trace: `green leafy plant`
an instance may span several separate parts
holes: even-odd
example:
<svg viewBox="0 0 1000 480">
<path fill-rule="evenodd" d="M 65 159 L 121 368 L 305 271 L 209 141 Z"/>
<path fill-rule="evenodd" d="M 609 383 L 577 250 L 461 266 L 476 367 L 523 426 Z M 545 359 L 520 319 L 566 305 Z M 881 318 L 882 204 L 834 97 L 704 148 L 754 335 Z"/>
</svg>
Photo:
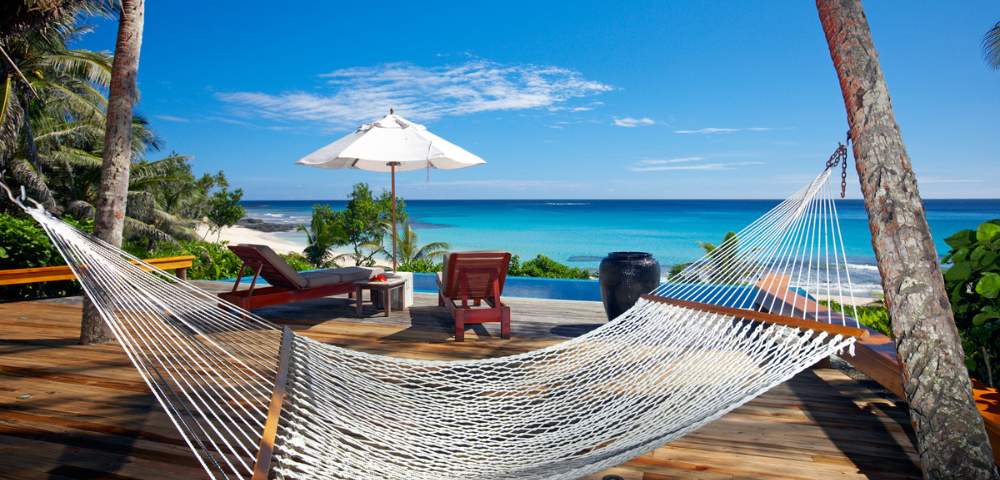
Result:
<svg viewBox="0 0 1000 480">
<path fill-rule="evenodd" d="M 303 254 L 295 252 L 290 252 L 288 253 L 279 255 L 296 271 L 309 270 L 315 268 L 313 264 Z"/>
<path fill-rule="evenodd" d="M 227 248 L 225 243 L 219 243 L 197 240 L 174 242 L 161 242 L 152 249 L 147 249 L 145 243 L 141 241 L 126 242 L 123 247 L 126 251 L 139 258 L 154 258 L 187 255 L 195 256 L 192 266 L 188 271 L 188 279 L 193 280 L 219 280 L 235 277 L 242 263 L 240 259 Z"/>
<path fill-rule="evenodd" d="M 435 262 L 428 258 L 421 258 L 408 260 L 398 264 L 399 271 L 410 272 L 419 272 L 432 273 L 441 271 L 443 264 L 439 262 Z"/>
<path fill-rule="evenodd" d="M 69 48 L 91 28 L 81 24 L 90 14 L 115 15 L 117 2 L 84 0 L 49 2 L 5 2 L 0 18 L 0 35 L 5 54 L 0 62 L 0 180 L 14 187 L 24 187 L 29 195 L 57 215 L 68 214 L 80 219 L 92 217 L 101 189 L 100 183 L 108 89 L 111 81 L 112 57 L 110 53 Z M 227 187 L 223 174 L 194 176 L 188 158 L 174 153 L 155 161 L 145 159 L 146 155 L 159 151 L 163 144 L 142 115 L 135 115 L 132 124 L 131 147 L 133 159 L 129 180 L 124 236 L 132 240 L 145 239 L 151 249 L 157 242 L 195 239 L 194 227 L 207 213 L 212 189 Z"/>
<path fill-rule="evenodd" d="M 218 236 L 223 228 L 235 225 L 247 212 L 239 203 L 243 195 L 242 189 L 237 189 L 230 191 L 224 187 L 214 193 L 208 203 L 209 207 L 206 216 L 211 226 L 210 230 L 214 231 Z"/>
<path fill-rule="evenodd" d="M 737 265 L 746 262 L 739 259 L 736 253 L 739 248 L 739 238 L 735 232 L 729 231 L 723 237 L 722 241 L 717 245 L 710 242 L 698 241 L 698 246 L 703 250 L 705 257 L 698 265 L 699 269 L 707 267 L 710 271 L 713 281 L 721 283 L 740 282 L 739 273 L 750 269 L 750 265 Z M 694 263 L 689 262 L 672 265 L 668 273 L 668 278 L 683 281 L 678 276 L 685 269 Z"/>
<path fill-rule="evenodd" d="M 880 301 L 872 304 L 854 307 L 844 305 L 832 300 L 822 300 L 818 303 L 825 305 L 838 312 L 844 312 L 849 316 L 854 317 L 861 324 L 887 336 L 892 337 L 890 317 L 886 308 Z M 855 311 L 857 312 L 857 316 L 855 317 Z"/>
<path fill-rule="evenodd" d="M 307 245 L 303 252 L 306 259 L 315 267 L 324 267 L 331 261 L 329 249 L 333 246 L 346 243 L 347 237 L 344 231 L 342 214 L 333 210 L 329 205 L 316 204 L 313 208 L 310 224 L 300 226 L 299 230 L 305 232 L 307 237 Z"/>
<path fill-rule="evenodd" d="M 539 254 L 534 258 L 526 262 L 522 263 L 518 255 L 513 255 L 510 262 L 509 275 L 515 276 L 554 278 L 562 278 L 589 279 L 591 274 L 587 270 L 562 264 L 544 255 Z"/>
<path fill-rule="evenodd" d="M 387 253 L 384 244 L 384 238 L 391 233 L 391 218 L 392 198 L 390 194 L 384 191 L 377 198 L 366 183 L 358 183 L 354 187 L 345 210 L 341 212 L 343 229 L 347 239 L 344 244 L 352 248 L 352 252 L 335 257 L 334 262 L 350 259 L 358 266 L 374 266 L 376 256 Z M 404 201 L 397 198 L 396 207 L 396 222 L 405 222 L 407 218 Z"/>
<path fill-rule="evenodd" d="M 29 218 L 21 218 L 6 214 L 0 214 L 0 250 L 4 251 L 0 258 L 0 269 L 14 269 L 60 265 L 64 263 L 61 257 L 41 228 L 35 221 Z M 0 287 L 0 299 L 13 300 L 62 296 L 78 292 L 79 288 L 71 281 L 58 281 L 33 284 L 5 286 Z"/>
<path fill-rule="evenodd" d="M 944 278 L 966 356 L 966 365 L 974 376 L 994 386 L 994 378 L 1000 371 L 1000 218 L 981 223 L 976 230 L 961 230 L 945 240 L 951 249 L 943 260 L 952 266 L 945 271 Z"/>
<path fill-rule="evenodd" d="M 432 242 L 419 247 L 417 234 L 409 223 L 405 223 L 401 229 L 401 235 L 397 242 L 397 255 L 399 264 L 415 264 L 421 261 L 425 264 L 434 265 L 434 258 L 440 258 L 447 254 L 450 246 L 447 242 Z"/>
</svg>

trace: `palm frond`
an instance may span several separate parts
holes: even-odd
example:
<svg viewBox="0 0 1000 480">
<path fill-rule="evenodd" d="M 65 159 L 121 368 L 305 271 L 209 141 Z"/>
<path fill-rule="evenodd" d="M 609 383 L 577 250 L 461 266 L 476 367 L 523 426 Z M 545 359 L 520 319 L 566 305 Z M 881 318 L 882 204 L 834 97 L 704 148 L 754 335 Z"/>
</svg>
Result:
<svg viewBox="0 0 1000 480">
<path fill-rule="evenodd" d="M 170 242 L 175 241 L 169 235 L 154 226 L 138 220 L 134 218 L 126 216 L 124 220 L 124 236 L 129 239 L 134 240 L 144 240 L 151 243 L 166 241 Z"/>
<path fill-rule="evenodd" d="M 984 37 L 982 44 L 984 51 L 984 55 L 987 62 L 993 69 L 1000 69 L 1000 20 L 993 27 L 989 29 Z"/>
<path fill-rule="evenodd" d="M 13 93 L 12 90 L 13 75 L 7 73 L 0 82 L 0 108 L 0 125 L 4 122 L 8 108 L 11 102 L 11 98 Z"/>
<path fill-rule="evenodd" d="M 143 115 L 136 113 L 133 117 L 132 142 L 133 151 L 137 156 L 148 151 L 160 151 L 164 146 L 164 142 L 151 128 L 148 120 Z M 190 157 L 176 155 L 172 155 L 172 157 L 181 159 L 186 162 Z"/>
<path fill-rule="evenodd" d="M 388 253 L 384 246 L 379 242 L 365 242 L 361 244 L 358 247 L 368 250 L 373 254 L 382 253 Z"/>
<path fill-rule="evenodd" d="M 39 81 L 33 82 L 33 84 L 39 92 L 43 92 L 46 97 L 46 103 L 48 108 L 56 107 L 72 113 L 74 117 L 78 118 L 99 119 L 104 117 L 104 110 L 101 103 L 87 95 L 69 88 L 64 84 L 55 82 Z"/>
<path fill-rule="evenodd" d="M 45 181 L 44 176 L 39 173 L 28 161 L 22 158 L 16 157 L 9 161 L 9 171 L 11 176 L 14 180 L 16 185 L 23 186 L 30 196 L 44 205 L 49 210 L 59 214 L 58 208 L 53 195 Z"/>
<path fill-rule="evenodd" d="M 156 209 L 153 214 L 156 219 L 156 226 L 176 240 L 195 240 L 199 239 L 193 221 L 174 216 L 160 209 Z"/>
<path fill-rule="evenodd" d="M 95 207 L 90 203 L 83 200 L 72 200 L 67 206 L 66 213 L 78 219 L 93 219 L 96 211 Z"/>
<path fill-rule="evenodd" d="M 450 245 L 445 242 L 432 242 L 421 247 L 414 256 L 415 259 L 434 259 L 434 258 L 446 255 L 450 249 Z"/>
<path fill-rule="evenodd" d="M 42 65 L 50 68 L 55 72 L 76 77 L 82 77 L 96 85 L 106 88 L 110 86 L 112 58 L 107 53 L 84 50 L 66 50 L 62 52 L 49 54 L 42 60 Z"/>
<path fill-rule="evenodd" d="M 0 154 L 5 153 L 9 154 L 17 148 L 20 135 L 20 130 L 23 123 L 23 117 L 24 113 L 21 102 L 16 98 L 18 90 L 15 86 L 13 75 L 8 74 L 2 85 L 4 86 L 4 98 L 5 104 L 2 112 L 0 112 Z"/>
<path fill-rule="evenodd" d="M 152 224 L 156 221 L 155 214 L 156 206 L 154 196 L 149 192 L 132 190 L 127 193 L 126 215 L 143 222 Z"/>
<path fill-rule="evenodd" d="M 353 262 L 356 263 L 360 261 L 359 256 L 353 253 L 341 253 L 330 258 L 327 262 L 330 265 L 336 267 L 341 267 L 342 263 L 341 262 L 348 259 Z"/>
<path fill-rule="evenodd" d="M 85 143 L 89 143 L 103 135 L 103 128 L 89 122 L 55 122 L 46 128 L 36 129 L 36 134 L 35 138 L 36 142 L 40 144 L 47 141 L 51 141 L 57 145 L 69 143 L 78 144 Z"/>
</svg>

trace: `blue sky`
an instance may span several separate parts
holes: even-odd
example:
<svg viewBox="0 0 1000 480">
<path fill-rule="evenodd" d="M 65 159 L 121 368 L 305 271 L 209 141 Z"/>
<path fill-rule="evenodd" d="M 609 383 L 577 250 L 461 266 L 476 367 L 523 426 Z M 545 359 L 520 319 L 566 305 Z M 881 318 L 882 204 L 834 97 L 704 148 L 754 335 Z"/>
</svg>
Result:
<svg viewBox="0 0 1000 480">
<path fill-rule="evenodd" d="M 486 166 L 462 170 L 405 173 L 397 178 L 401 197 L 414 198 L 782 198 L 816 174 L 846 130 L 846 119 L 837 80 L 813 3 L 800 1 L 712 2 L 533 2 L 297 2 L 293 8 L 255 1 L 148 2 L 139 78 L 140 106 L 170 150 L 193 156 L 198 171 L 224 170 L 233 185 L 244 188 L 247 199 L 341 199 L 357 181 L 388 185 L 385 174 L 297 167 L 292 162 L 392 108 L 487 160 Z M 899 121 L 925 197 L 1000 197 L 997 113 L 1000 109 L 1000 73 L 986 67 L 979 46 L 984 33 L 1000 16 L 1000 2 L 881 2 L 869 1 L 866 8 Z M 116 23 L 90 20 L 98 28 L 79 42 L 80 47 L 113 50 Z M 859 195 L 853 168 L 849 195 Z"/>
</svg>

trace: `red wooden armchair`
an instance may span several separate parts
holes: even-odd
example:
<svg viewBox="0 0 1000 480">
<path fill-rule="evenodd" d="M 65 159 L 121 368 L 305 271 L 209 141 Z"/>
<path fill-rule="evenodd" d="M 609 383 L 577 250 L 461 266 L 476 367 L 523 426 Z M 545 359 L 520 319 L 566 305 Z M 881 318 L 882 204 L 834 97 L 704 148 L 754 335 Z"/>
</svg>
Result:
<svg viewBox="0 0 1000 480">
<path fill-rule="evenodd" d="M 498 321 L 501 325 L 501 338 L 510 338 L 510 308 L 502 302 L 501 297 L 509 265 L 511 254 L 507 252 L 455 252 L 446 256 L 442 273 L 438 274 L 439 305 L 447 308 L 455 321 L 455 341 L 464 341 L 465 324 L 478 324 Z"/>
<path fill-rule="evenodd" d="M 227 247 L 232 251 L 244 262 L 237 276 L 233 288 L 230 292 L 220 293 L 219 297 L 248 310 L 268 306 L 353 292 L 353 286 L 355 282 L 367 280 L 383 272 L 380 268 L 353 267 L 328 269 L 305 272 L 297 272 L 270 248 L 264 245 L 240 244 Z M 248 269 L 254 273 L 248 290 L 238 290 L 244 273 Z M 262 288 L 256 287 L 258 277 L 264 278 L 270 286 Z"/>
</svg>

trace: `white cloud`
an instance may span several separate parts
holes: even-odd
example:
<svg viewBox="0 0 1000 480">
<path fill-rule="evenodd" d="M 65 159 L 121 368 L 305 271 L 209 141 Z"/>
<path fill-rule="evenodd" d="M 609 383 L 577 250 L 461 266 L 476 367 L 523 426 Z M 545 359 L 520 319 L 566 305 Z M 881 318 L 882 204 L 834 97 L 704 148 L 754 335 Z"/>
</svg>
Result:
<svg viewBox="0 0 1000 480">
<path fill-rule="evenodd" d="M 473 60 L 457 65 L 427 67 L 404 63 L 392 63 L 369 67 L 355 67 L 336 70 L 319 77 L 326 79 L 324 88 L 317 92 L 298 91 L 279 93 L 249 92 L 229 92 L 217 94 L 217 98 L 233 107 L 240 115 L 261 117 L 272 120 L 310 121 L 340 126 L 353 125 L 380 117 L 391 107 L 401 114 L 416 120 L 431 120 L 443 117 L 464 115 L 479 112 L 552 108 L 575 98 L 588 97 L 612 90 L 612 86 L 584 78 L 580 72 L 561 67 L 537 65 L 506 65 L 484 60 Z M 576 111 L 584 111 L 587 107 L 572 107 Z"/>
<path fill-rule="evenodd" d="M 650 126 L 655 124 L 655 121 L 652 119 L 647 117 L 637 118 L 630 117 L 618 118 L 617 117 L 613 119 L 613 125 L 621 127 L 630 128 L 641 126 Z"/>
<path fill-rule="evenodd" d="M 742 132 L 765 132 L 773 130 L 773 128 L 767 127 L 732 128 L 727 128 L 708 127 L 704 128 L 691 130 L 674 130 L 674 134 L 724 134 Z"/>
<path fill-rule="evenodd" d="M 631 167 L 630 170 L 634 172 L 680 171 L 707 171 L 730 170 L 740 167 L 749 166 L 762 165 L 766 162 L 752 161 L 745 162 L 724 162 L 702 163 L 692 163 L 674 162 L 674 164 L 663 164 L 643 165 Z"/>
<path fill-rule="evenodd" d="M 186 118 L 172 115 L 155 115 L 154 118 L 165 121 L 169 122 L 182 123 L 188 123 L 190 120 Z"/>
<path fill-rule="evenodd" d="M 704 160 L 706 158 L 699 156 L 694 156 L 692 157 L 683 157 L 667 159 L 649 159 L 641 160 L 637 163 L 644 165 L 666 165 L 682 163 L 696 162 Z"/>
</svg>

